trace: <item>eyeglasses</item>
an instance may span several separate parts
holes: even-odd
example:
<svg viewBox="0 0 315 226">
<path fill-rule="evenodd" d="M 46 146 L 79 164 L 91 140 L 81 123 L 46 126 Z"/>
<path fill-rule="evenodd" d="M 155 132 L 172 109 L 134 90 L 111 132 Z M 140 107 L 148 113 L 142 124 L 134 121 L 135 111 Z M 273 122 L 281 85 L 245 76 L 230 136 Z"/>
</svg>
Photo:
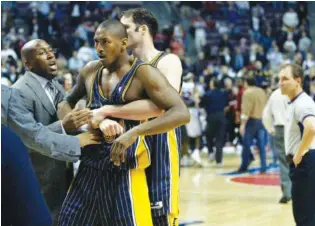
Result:
<svg viewBox="0 0 315 226">
<path fill-rule="evenodd" d="M 54 48 L 51 48 L 47 49 L 40 49 L 39 53 L 38 51 L 36 55 L 41 55 L 39 56 L 48 55 L 48 53 L 53 54 L 51 53 L 56 54 L 57 54 L 58 50 L 59 49 Z"/>
</svg>

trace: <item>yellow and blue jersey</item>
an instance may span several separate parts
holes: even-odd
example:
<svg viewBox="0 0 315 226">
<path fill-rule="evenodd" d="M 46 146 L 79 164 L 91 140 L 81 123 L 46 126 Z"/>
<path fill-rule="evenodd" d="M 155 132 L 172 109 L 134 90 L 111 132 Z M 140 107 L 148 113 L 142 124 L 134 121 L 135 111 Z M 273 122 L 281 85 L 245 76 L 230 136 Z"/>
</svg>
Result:
<svg viewBox="0 0 315 226">
<path fill-rule="evenodd" d="M 72 184 L 66 199 L 63 204 L 58 224 L 59 226 L 102 225 L 131 226 L 148 226 L 152 225 L 152 221 L 145 169 L 150 163 L 150 153 L 143 136 L 139 136 L 137 140 L 128 148 L 126 162 L 120 167 L 114 166 L 110 159 L 110 150 L 114 140 L 117 137 L 105 137 L 101 145 L 92 145 L 86 148 L 77 175 Z M 126 74 L 116 86 L 109 100 L 103 95 L 101 87 L 101 80 L 103 67 L 99 66 L 91 84 L 91 91 L 88 106 L 92 109 L 96 109 L 106 105 L 115 105 L 126 104 L 125 95 L 132 81 L 134 75 L 136 71 L 142 63 L 140 60 L 135 59 L 130 71 Z M 119 122 L 128 130 L 140 123 L 140 121 L 120 120 Z"/>
<path fill-rule="evenodd" d="M 175 217 L 177 217 L 179 213 L 179 175 L 180 159 L 181 139 L 181 131 L 179 127 L 166 133 L 159 134 L 145 137 L 146 139 L 151 151 L 151 165 L 146 170 L 147 179 L 148 183 L 152 214 L 153 217 L 165 215 L 169 214 Z M 159 60 L 164 57 L 167 53 L 161 52 L 149 62 L 152 66 L 157 67 Z"/>
</svg>

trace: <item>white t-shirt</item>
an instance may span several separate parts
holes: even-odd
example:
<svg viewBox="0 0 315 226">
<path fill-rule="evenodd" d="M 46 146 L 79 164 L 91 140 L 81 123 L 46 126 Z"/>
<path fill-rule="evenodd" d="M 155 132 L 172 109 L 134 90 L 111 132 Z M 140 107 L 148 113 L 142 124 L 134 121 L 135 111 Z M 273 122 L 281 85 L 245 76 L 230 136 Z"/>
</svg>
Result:
<svg viewBox="0 0 315 226">
<path fill-rule="evenodd" d="M 303 126 L 303 122 L 306 117 L 315 117 L 315 104 L 312 98 L 303 92 L 298 95 L 290 102 L 288 106 L 287 118 L 285 126 L 285 149 L 286 155 L 290 154 L 294 155 L 298 150 L 299 146 L 300 146 L 303 134 L 304 127 Z M 313 141 L 309 149 L 315 149 L 315 138 Z"/>
</svg>

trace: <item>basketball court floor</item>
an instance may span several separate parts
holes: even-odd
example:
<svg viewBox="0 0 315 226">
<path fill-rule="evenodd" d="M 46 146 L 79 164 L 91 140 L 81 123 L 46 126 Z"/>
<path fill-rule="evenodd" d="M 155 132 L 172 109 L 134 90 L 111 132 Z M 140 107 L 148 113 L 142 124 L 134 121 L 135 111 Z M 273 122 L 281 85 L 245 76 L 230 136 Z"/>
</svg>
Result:
<svg viewBox="0 0 315 226">
<path fill-rule="evenodd" d="M 210 164 L 204 157 L 203 159 L 206 166 L 202 168 L 193 167 L 185 168 L 181 168 L 180 185 L 180 225 L 183 226 L 189 225 L 194 226 L 295 226 L 292 211 L 292 203 L 291 201 L 286 204 L 279 204 L 278 202 L 281 197 L 281 192 L 279 184 L 280 180 L 277 166 L 269 166 L 267 174 L 259 174 L 258 168 L 259 164 L 259 156 L 255 156 L 256 160 L 251 164 L 249 173 L 241 174 L 232 173 L 238 168 L 240 161 L 240 157 L 234 154 L 224 156 L 224 166 L 218 167 L 214 164 Z"/>
</svg>

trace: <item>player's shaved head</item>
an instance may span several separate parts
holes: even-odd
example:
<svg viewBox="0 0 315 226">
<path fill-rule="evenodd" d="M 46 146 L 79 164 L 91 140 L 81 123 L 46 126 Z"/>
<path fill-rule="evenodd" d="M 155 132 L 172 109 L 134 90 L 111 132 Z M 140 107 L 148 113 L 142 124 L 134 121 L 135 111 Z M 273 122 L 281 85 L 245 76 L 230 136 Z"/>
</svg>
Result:
<svg viewBox="0 0 315 226">
<path fill-rule="evenodd" d="M 102 29 L 106 30 L 107 33 L 111 35 L 117 36 L 122 39 L 127 38 L 128 38 L 128 36 L 126 30 L 124 26 L 120 21 L 111 19 L 112 20 L 107 20 L 101 23 L 98 27 L 98 29 Z"/>
</svg>

